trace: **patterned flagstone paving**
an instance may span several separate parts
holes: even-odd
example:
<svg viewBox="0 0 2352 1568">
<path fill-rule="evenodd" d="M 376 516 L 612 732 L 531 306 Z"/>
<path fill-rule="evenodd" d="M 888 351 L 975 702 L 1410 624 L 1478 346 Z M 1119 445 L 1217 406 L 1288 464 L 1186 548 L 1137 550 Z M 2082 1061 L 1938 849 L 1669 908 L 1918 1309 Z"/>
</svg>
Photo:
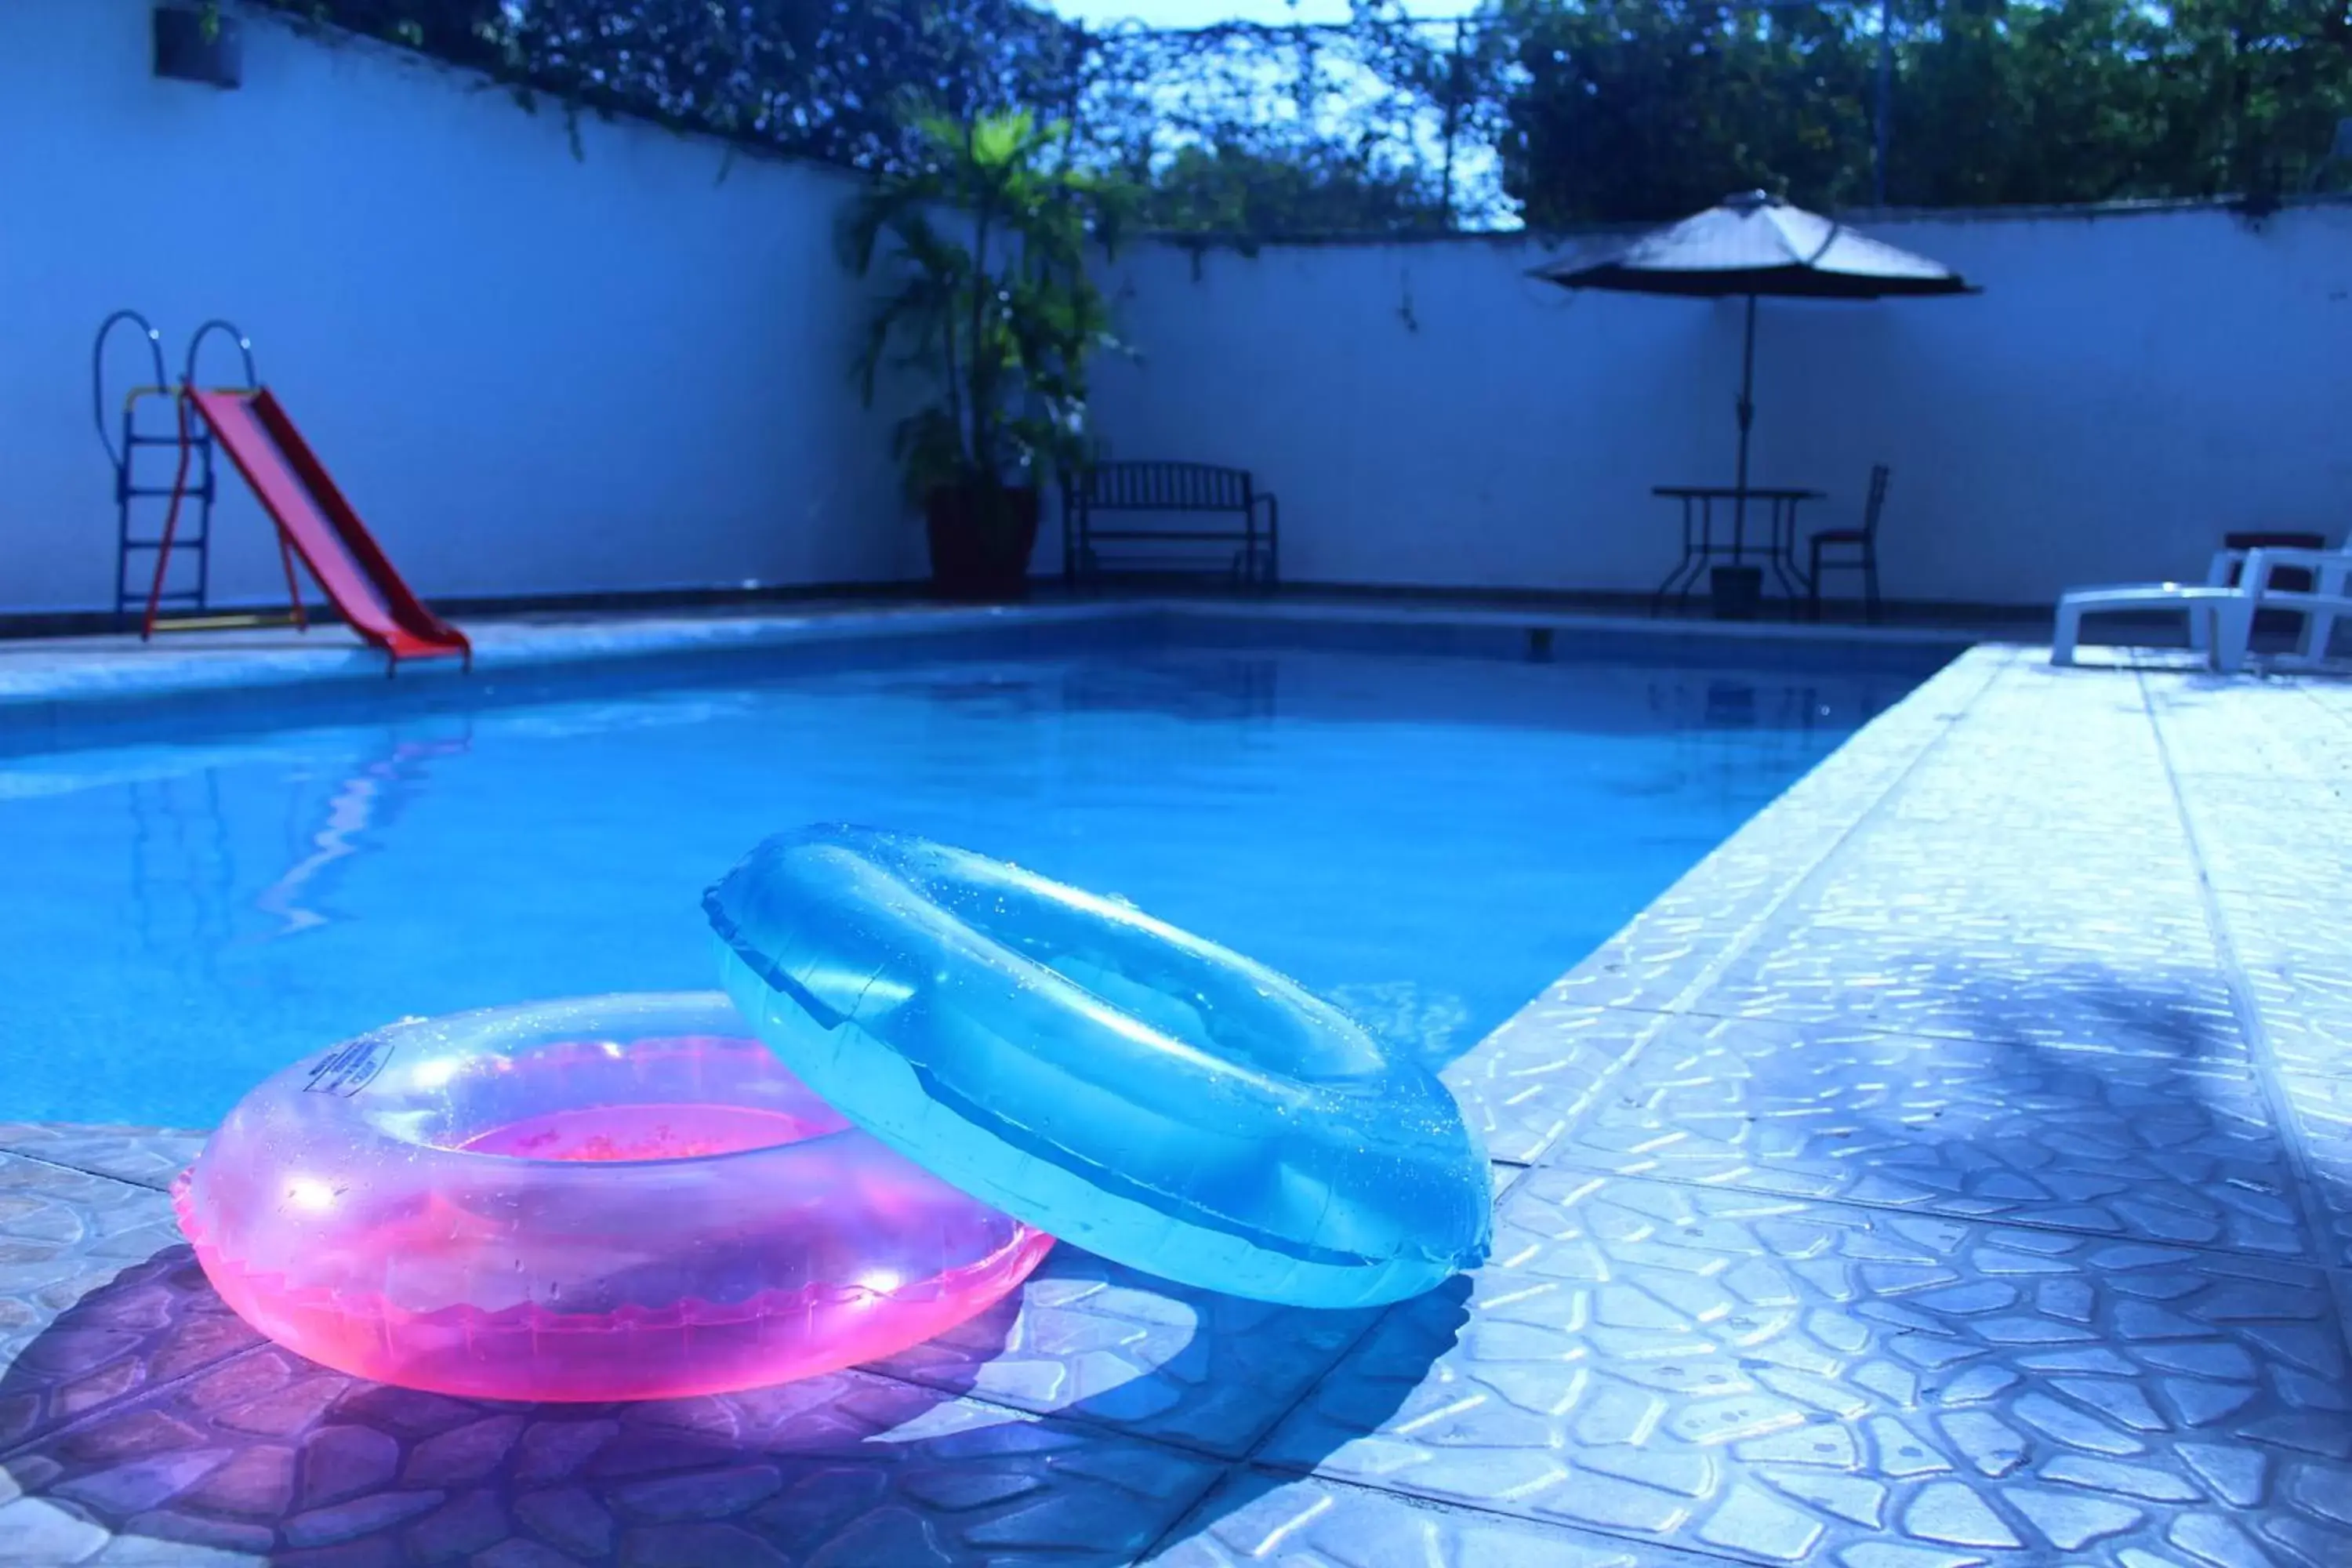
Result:
<svg viewBox="0 0 2352 1568">
<path fill-rule="evenodd" d="M 1811 1562 L 1854 1568 L 2082 1563 L 2123 1568 L 2352 1567 L 2352 930 L 2336 893 L 2352 880 L 2352 689 L 2320 681 L 2219 681 L 2142 661 L 2055 672 L 2033 651 L 1984 647 L 1876 722 L 1450 1073 L 1499 1164 L 1496 1254 L 1485 1270 L 1387 1312 L 1290 1312 L 1164 1286 L 1066 1248 L 996 1312 L 887 1363 L 755 1394 L 633 1405 L 514 1406 L 414 1394 L 341 1378 L 256 1340 L 214 1298 L 173 1230 L 163 1188 L 200 1140 L 157 1130 L 0 1124 L 0 1564 L 470 1564 L 474 1568 L 1287 1563 L 1335 1568 L 1670 1568 Z"/>
</svg>

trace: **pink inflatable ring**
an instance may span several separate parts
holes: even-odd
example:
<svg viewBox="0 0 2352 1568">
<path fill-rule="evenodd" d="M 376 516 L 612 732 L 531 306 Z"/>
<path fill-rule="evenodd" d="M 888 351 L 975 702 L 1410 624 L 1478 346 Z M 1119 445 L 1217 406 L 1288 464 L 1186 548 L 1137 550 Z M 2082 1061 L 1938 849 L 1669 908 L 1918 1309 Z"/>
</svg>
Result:
<svg viewBox="0 0 2352 1568">
<path fill-rule="evenodd" d="M 241 1318 L 276 1342 L 342 1373 L 414 1388 L 499 1400 L 608 1401 L 720 1393 L 782 1382 L 883 1356 L 927 1339 L 985 1309 L 1024 1280 L 1053 1241 L 964 1195 L 845 1122 L 750 1035 L 723 995 L 613 996 L 475 1013 L 384 1028 L 271 1078 L 234 1110 L 173 1191 L 180 1221 L 210 1281 Z"/>
</svg>

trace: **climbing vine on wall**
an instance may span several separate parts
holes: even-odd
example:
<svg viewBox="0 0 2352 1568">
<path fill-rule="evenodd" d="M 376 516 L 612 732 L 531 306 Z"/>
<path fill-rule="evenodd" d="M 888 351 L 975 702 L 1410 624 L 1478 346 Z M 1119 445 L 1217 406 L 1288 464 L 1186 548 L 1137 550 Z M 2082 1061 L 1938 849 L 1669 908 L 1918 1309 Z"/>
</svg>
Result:
<svg viewBox="0 0 2352 1568">
<path fill-rule="evenodd" d="M 1355 0 L 1346 25 L 1086 29 L 1024 0 L 246 0 L 246 4 L 394 43 L 488 73 L 530 106 L 649 120 L 744 146 L 872 170 L 907 167 L 917 148 L 904 108 L 911 99 L 960 117 L 1018 108 L 1073 122 L 1072 154 L 1137 180 L 1148 226 L 1239 237 L 1489 226 L 1518 216 L 1540 226 L 1673 216 L 1739 187 L 1769 186 L 1810 205 L 2056 203 L 2352 188 L 2352 0 L 1486 0 L 1464 20 L 1419 21 L 1397 0 Z"/>
<path fill-rule="evenodd" d="M 1502 206 L 1491 161 L 1455 155 L 1494 115 L 1465 28 L 1410 21 L 1398 0 L 1363 0 L 1355 24 L 1326 27 L 1232 25 L 1180 33 L 1126 25 L 1091 32 L 1020 0 L 252 0 L 296 20 L 386 41 L 480 71 L 511 87 L 525 106 L 644 119 L 754 148 L 873 170 L 905 167 L 917 150 L 905 110 L 914 100 L 958 116 L 1023 108 L 1074 122 L 1073 155 L 1137 177 L 1150 194 L 1142 217 L 1153 226 L 1251 233 L 1439 228 Z"/>
</svg>

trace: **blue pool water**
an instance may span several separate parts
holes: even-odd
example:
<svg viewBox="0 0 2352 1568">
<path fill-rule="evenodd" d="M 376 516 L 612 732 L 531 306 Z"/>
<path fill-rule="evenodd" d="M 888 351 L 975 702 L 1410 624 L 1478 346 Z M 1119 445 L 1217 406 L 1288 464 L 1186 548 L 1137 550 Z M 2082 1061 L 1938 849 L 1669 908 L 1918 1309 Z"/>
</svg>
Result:
<svg viewBox="0 0 2352 1568">
<path fill-rule="evenodd" d="M 1281 968 L 1437 1062 L 1457 1056 L 1606 937 L 1867 718 L 1916 684 L 1944 655 L 1811 657 L 1811 668 L 1706 668 L 1684 648 L 1649 665 L 1529 658 L 1523 637 L 1397 652 L 1099 629 L 1058 647 L 939 644 L 825 658 L 745 655 L 722 663 L 614 667 L 536 682 L 413 683 L 87 732 L 0 759 L 0 1117 L 210 1125 L 260 1076 L 336 1038 L 406 1016 L 614 989 L 707 987 L 714 979 L 698 894 L 762 835 L 812 819 L 849 819 L 958 842 L 1135 903 Z"/>
</svg>

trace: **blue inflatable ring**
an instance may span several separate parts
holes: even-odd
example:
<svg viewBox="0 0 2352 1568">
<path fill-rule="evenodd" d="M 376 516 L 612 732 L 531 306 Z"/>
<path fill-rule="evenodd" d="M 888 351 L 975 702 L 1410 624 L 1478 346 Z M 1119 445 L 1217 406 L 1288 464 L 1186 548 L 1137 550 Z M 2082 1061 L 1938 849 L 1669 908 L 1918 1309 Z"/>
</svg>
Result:
<svg viewBox="0 0 2352 1568">
<path fill-rule="evenodd" d="M 1423 1066 L 1396 1058 L 1346 1016 L 1268 969 L 1134 910 L 971 853 L 904 836 L 851 826 L 817 826 L 766 840 L 705 896 L 729 992 L 789 1068 L 846 1117 L 944 1180 L 1035 1227 L 1159 1277 L 1242 1297 L 1317 1308 L 1381 1304 L 1418 1294 L 1486 1255 L 1492 1196 L 1488 1166 L 1448 1090 Z"/>
</svg>

